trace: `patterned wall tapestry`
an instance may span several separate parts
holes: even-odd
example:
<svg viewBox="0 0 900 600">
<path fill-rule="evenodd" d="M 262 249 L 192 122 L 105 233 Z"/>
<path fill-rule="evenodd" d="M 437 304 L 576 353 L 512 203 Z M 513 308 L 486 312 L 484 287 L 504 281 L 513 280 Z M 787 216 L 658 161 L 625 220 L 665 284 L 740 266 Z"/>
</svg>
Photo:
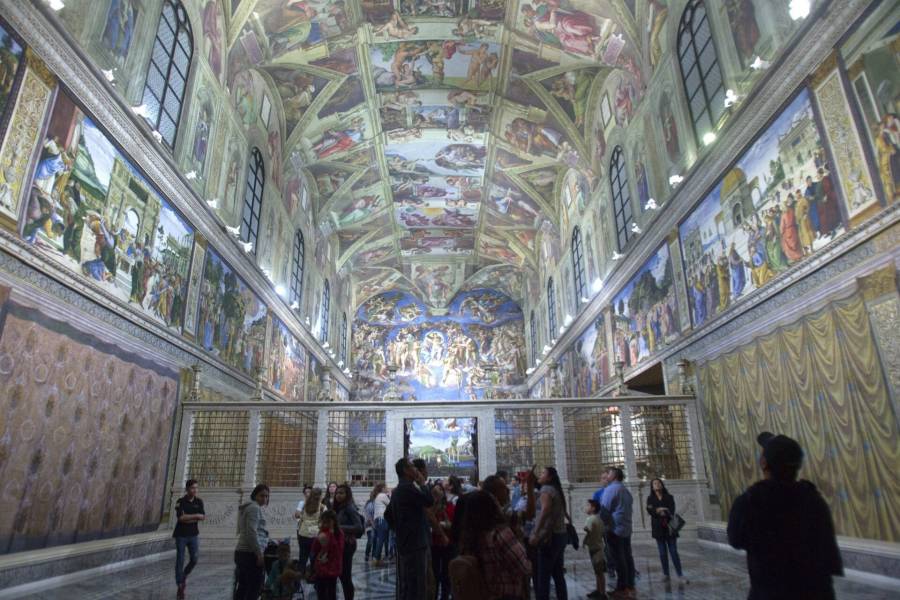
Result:
<svg viewBox="0 0 900 600">
<path fill-rule="evenodd" d="M 741 348 L 699 366 L 698 376 L 711 458 L 723 511 L 726 516 L 736 496 L 761 475 L 758 465 L 759 449 L 754 438 L 764 429 L 797 438 L 807 454 L 800 475 L 816 484 L 830 505 L 838 534 L 900 542 L 900 483 L 895 470 L 900 461 L 897 419 L 891 404 L 863 299 L 857 294 L 759 338 Z"/>
<path fill-rule="evenodd" d="M 87 334 L 67 323 L 52 319 L 35 310 L 8 301 L 0 311 L 0 437 L 0 468 L 4 509 L 0 515 L 0 554 L 154 530 L 159 526 L 179 375 Z"/>
<path fill-rule="evenodd" d="M 354 355 L 361 380 L 357 394 L 359 399 L 380 399 L 389 377 L 388 365 L 396 365 L 399 390 L 405 400 L 457 400 L 482 398 L 487 387 L 492 385 L 496 398 L 522 393 L 526 363 L 523 316 L 520 307 L 505 295 L 493 290 L 479 289 L 460 293 L 450 302 L 447 315 L 432 315 L 420 300 L 405 292 L 387 292 L 369 299 L 358 309 L 354 326 Z"/>
</svg>

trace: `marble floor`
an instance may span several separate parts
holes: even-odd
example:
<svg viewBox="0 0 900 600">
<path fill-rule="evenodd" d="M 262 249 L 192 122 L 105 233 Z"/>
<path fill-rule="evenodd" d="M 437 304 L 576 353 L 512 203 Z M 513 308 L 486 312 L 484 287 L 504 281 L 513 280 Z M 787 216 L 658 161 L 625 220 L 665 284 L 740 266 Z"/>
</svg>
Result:
<svg viewBox="0 0 900 600">
<path fill-rule="evenodd" d="M 635 564 L 641 575 L 637 582 L 638 598 L 642 600 L 661 599 L 708 600 L 746 598 L 748 585 L 744 558 L 733 553 L 706 549 L 693 540 L 682 540 L 679 547 L 689 585 L 665 584 L 661 579 L 661 571 L 655 544 L 644 540 L 634 543 Z M 176 597 L 172 561 L 163 560 L 58 588 L 21 596 L 22 600 L 112 600 L 170 600 Z M 229 600 L 233 568 L 229 555 L 207 548 L 201 548 L 201 562 L 190 578 L 186 597 L 196 600 Z M 390 600 L 394 598 L 394 573 L 392 568 L 374 568 L 364 563 L 361 549 L 356 555 L 354 570 L 357 600 Z M 584 599 L 594 588 L 593 574 L 586 552 L 575 552 L 569 547 L 566 558 L 569 599 Z M 898 597 L 898 590 L 887 590 L 838 578 L 836 583 L 837 597 L 842 600 L 885 600 Z M 315 600 L 315 592 L 306 593 L 306 600 Z"/>
</svg>

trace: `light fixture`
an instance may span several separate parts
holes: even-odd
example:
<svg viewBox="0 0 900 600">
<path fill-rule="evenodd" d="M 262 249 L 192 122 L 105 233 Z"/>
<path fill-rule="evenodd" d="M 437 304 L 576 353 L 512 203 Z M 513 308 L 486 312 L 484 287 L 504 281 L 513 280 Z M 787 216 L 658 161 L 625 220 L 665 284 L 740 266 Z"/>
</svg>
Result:
<svg viewBox="0 0 900 600">
<path fill-rule="evenodd" d="M 728 89 L 725 94 L 724 103 L 724 107 L 729 108 L 735 104 L 738 101 L 739 97 L 734 91 L 733 89 Z"/>
<path fill-rule="evenodd" d="M 715 133 L 711 132 L 706 132 L 703 136 L 702 140 L 704 145 L 708 146 L 715 142 L 717 138 L 716 137 Z"/>
<path fill-rule="evenodd" d="M 323 348 L 329 348 L 329 342 L 326 340 L 323 344 Z"/>
<path fill-rule="evenodd" d="M 299 310 L 300 306 L 298 301 L 294 301 L 290 306 L 291 309 L 294 310 Z"/>
<path fill-rule="evenodd" d="M 669 177 L 669 182 L 670 186 L 674 187 L 681 183 L 683 181 L 683 177 L 677 174 L 676 174 Z"/>
<path fill-rule="evenodd" d="M 811 8 L 811 4 L 810 0 L 791 0 L 789 7 L 789 15 L 794 20 L 802 19 L 808 16 Z"/>
<path fill-rule="evenodd" d="M 645 210 L 654 210 L 658 209 L 658 205 L 655 200 L 656 199 L 650 198 L 646 203 L 644 207 Z"/>
<path fill-rule="evenodd" d="M 570 314 L 566 314 L 564 321 L 564 327 L 568 327 L 572 323 L 574 319 Z"/>
<path fill-rule="evenodd" d="M 55 11 L 59 11 L 63 9 L 65 5 L 63 0 L 48 0 L 48 4 L 51 9 Z"/>
<path fill-rule="evenodd" d="M 113 71 L 114 70 L 101 70 L 101 72 L 106 80 L 111 83 L 114 82 L 115 78 Z"/>
<path fill-rule="evenodd" d="M 217 210 L 219 205 L 218 204 L 218 199 L 213 198 L 215 199 L 210 199 L 206 201 L 208 206 L 213 210 Z"/>
<path fill-rule="evenodd" d="M 305 323 L 307 326 L 311 326 L 311 323 L 310 318 L 308 315 L 305 319 Z"/>
<path fill-rule="evenodd" d="M 590 303 L 590 298 L 582 296 L 581 299 L 582 304 L 587 304 L 589 301 Z"/>
<path fill-rule="evenodd" d="M 641 234 L 642 232 L 641 228 L 640 228 L 635 221 L 631 225 L 631 231 L 635 234 Z"/>
<path fill-rule="evenodd" d="M 559 328 L 558 333 L 561 335 L 565 333 L 566 327 L 567 326 L 561 325 Z"/>
<path fill-rule="evenodd" d="M 243 248 L 245 252 L 246 253 L 250 253 L 253 248 L 253 242 L 240 242 L 239 243 Z"/>
<path fill-rule="evenodd" d="M 555 345 L 557 343 L 557 339 L 556 338 L 552 338 L 550 343 L 552 344 L 550 345 Z"/>
<path fill-rule="evenodd" d="M 534 371 L 535 370 L 534 367 L 530 367 L 525 371 L 526 375 L 531 375 Z"/>
<path fill-rule="evenodd" d="M 267 279 L 271 282 L 273 281 L 271 273 L 268 268 L 261 268 L 262 273 L 264 274 Z"/>
<path fill-rule="evenodd" d="M 763 59 L 759 56 L 756 56 L 750 66 L 753 70 L 761 70 L 769 68 L 771 64 L 770 62 Z"/>
<path fill-rule="evenodd" d="M 158 142 L 156 143 L 162 143 L 162 136 L 160 132 L 154 130 L 154 131 L 151 132 L 151 134 L 156 141 Z"/>
<path fill-rule="evenodd" d="M 286 288 L 282 285 L 277 285 L 275 288 L 276 293 L 280 296 L 285 296 L 286 292 Z"/>
<path fill-rule="evenodd" d="M 194 170 L 191 171 L 185 174 L 185 178 L 189 180 L 195 180 L 197 177 L 197 172 Z"/>
<path fill-rule="evenodd" d="M 344 362 L 345 361 L 341 360 L 337 363 L 339 367 L 343 367 L 344 366 Z"/>
<path fill-rule="evenodd" d="M 149 118 L 150 114 L 149 110 L 146 104 L 141 104 L 131 108 L 135 115 L 145 118 Z"/>
<path fill-rule="evenodd" d="M 611 257 L 613 261 L 617 261 L 624 257 L 624 255 L 619 253 L 619 252 L 614 251 Z"/>
<path fill-rule="evenodd" d="M 548 353 L 551 349 L 552 348 L 548 345 L 545 345 L 543 348 L 543 352 L 544 354 Z"/>
<path fill-rule="evenodd" d="M 539 358 L 535 360 L 535 366 L 539 366 L 541 363 L 541 358 L 540 360 Z"/>
<path fill-rule="evenodd" d="M 236 237 L 240 235 L 240 228 L 237 227 L 225 226 L 226 231 Z"/>
<path fill-rule="evenodd" d="M 602 279 L 598 278 L 593 281 L 591 288 L 592 293 L 598 293 L 602 289 L 603 283 Z"/>
</svg>

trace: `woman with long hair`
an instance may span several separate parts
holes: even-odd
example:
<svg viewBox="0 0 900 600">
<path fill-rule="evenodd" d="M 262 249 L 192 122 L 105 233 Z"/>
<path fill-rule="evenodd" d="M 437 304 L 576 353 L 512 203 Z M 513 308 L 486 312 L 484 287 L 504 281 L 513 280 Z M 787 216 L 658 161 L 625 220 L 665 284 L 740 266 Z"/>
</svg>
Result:
<svg viewBox="0 0 900 600">
<path fill-rule="evenodd" d="M 321 488 L 313 488 L 305 502 L 303 509 L 299 513 L 299 517 L 297 523 L 297 532 L 299 552 L 299 568 L 304 571 L 310 558 L 311 548 L 314 540 L 319 530 L 319 523 L 321 515 L 325 509 L 322 503 L 322 492 Z"/>
<path fill-rule="evenodd" d="M 321 514 L 320 529 L 312 545 L 316 592 L 318 600 L 336 600 L 336 582 L 342 571 L 343 563 L 345 537 L 338 524 L 337 515 L 332 510 L 327 510 Z"/>
<path fill-rule="evenodd" d="M 661 479 L 655 477 L 651 482 L 651 491 L 647 499 L 646 509 L 651 518 L 651 534 L 657 543 L 663 574 L 666 581 L 670 580 L 669 562 L 668 557 L 670 553 L 677 575 L 682 582 L 686 582 L 677 548 L 677 533 L 669 533 L 669 520 L 675 515 L 675 504 L 674 497 L 669 493 Z"/>
<path fill-rule="evenodd" d="M 327 510 L 333 510 L 334 495 L 336 491 L 338 486 L 337 482 L 333 481 L 327 485 L 325 496 L 322 500 Z"/>
<path fill-rule="evenodd" d="M 488 594 L 481 596 L 494 598 L 498 600 L 520 600 L 525 597 L 527 577 L 531 574 L 531 566 L 524 547 L 510 527 L 506 523 L 495 497 L 486 492 L 479 490 L 469 493 L 466 497 L 466 509 L 461 529 L 460 550 L 461 554 L 475 557 L 487 588 Z"/>
<path fill-rule="evenodd" d="M 535 583 L 536 600 L 549 600 L 550 579 L 554 582 L 557 600 L 568 600 L 564 569 L 564 554 L 568 539 L 566 531 L 566 503 L 558 473 L 555 468 L 548 466 L 543 471 L 538 481 L 540 485 L 540 514 L 530 537 L 530 544 L 537 547 L 537 559 Z"/>
<path fill-rule="evenodd" d="M 236 567 L 236 583 L 235 600 L 257 600 L 264 577 L 264 552 L 268 542 L 268 534 L 265 516 L 261 508 L 268 504 L 270 490 L 266 484 L 258 484 L 251 493 L 249 502 L 240 505 L 238 519 L 238 540 L 234 554 L 234 560 Z"/>
<path fill-rule="evenodd" d="M 345 600 L 353 600 L 355 591 L 352 579 L 352 566 L 353 556 L 357 548 L 357 538 L 361 537 L 364 531 L 364 523 L 353 500 L 351 487 L 346 484 L 339 484 L 336 489 L 333 504 L 337 519 L 338 526 L 344 537 L 342 570 L 340 576 L 341 583 Z"/>
<path fill-rule="evenodd" d="M 382 557 L 382 553 L 389 554 L 388 542 L 390 529 L 385 518 L 385 513 L 390 502 L 389 490 L 386 486 L 382 486 L 374 499 L 374 518 L 375 542 L 373 552 L 374 565 L 378 567 L 383 566 Z"/>
<path fill-rule="evenodd" d="M 378 495 L 385 487 L 385 483 L 377 483 L 373 488 L 370 494 L 369 498 L 364 507 L 364 512 L 367 542 L 365 552 L 365 561 L 368 563 L 373 554 L 375 542 L 375 500 Z"/>
</svg>

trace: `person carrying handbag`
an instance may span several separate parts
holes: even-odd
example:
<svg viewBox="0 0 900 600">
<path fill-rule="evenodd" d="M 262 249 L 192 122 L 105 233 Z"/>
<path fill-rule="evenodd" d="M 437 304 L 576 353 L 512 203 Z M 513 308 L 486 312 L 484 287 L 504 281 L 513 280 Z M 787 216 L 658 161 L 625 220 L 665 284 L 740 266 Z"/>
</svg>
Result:
<svg viewBox="0 0 900 600">
<path fill-rule="evenodd" d="M 666 581 L 670 580 L 669 562 L 668 558 L 670 553 L 680 583 L 688 583 L 688 580 L 684 577 L 681 563 L 677 548 L 678 527 L 670 526 L 676 518 L 680 518 L 676 515 L 674 497 L 669 493 L 661 479 L 657 478 L 651 480 L 651 492 L 647 498 L 646 509 L 651 518 L 651 534 L 657 543 L 664 579 Z"/>
</svg>

